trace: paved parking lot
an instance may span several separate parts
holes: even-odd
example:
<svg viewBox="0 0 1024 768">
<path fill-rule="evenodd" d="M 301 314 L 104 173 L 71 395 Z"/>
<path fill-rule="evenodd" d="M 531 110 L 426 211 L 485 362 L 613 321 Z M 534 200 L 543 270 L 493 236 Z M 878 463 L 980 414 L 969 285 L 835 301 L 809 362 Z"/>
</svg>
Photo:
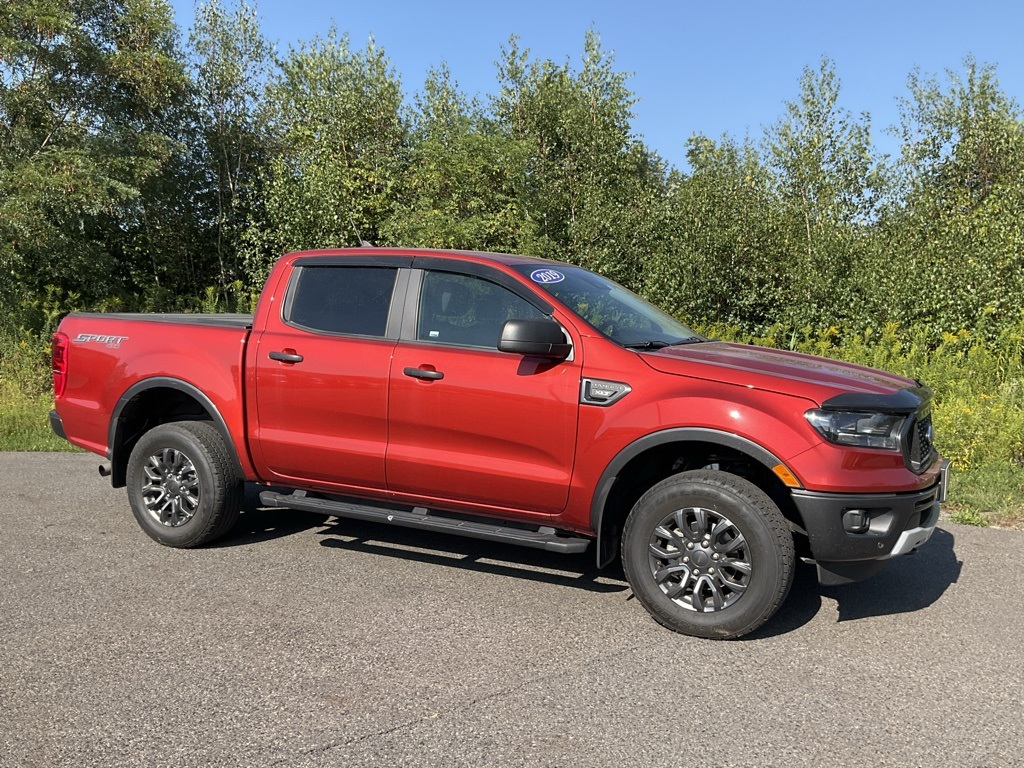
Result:
<svg viewBox="0 0 1024 768">
<path fill-rule="evenodd" d="M 374 765 L 533 766 L 833 765 L 1024 766 L 1024 566 L 1021 562 L 1024 534 L 944 525 L 920 553 L 894 562 L 880 575 L 858 586 L 822 589 L 803 565 L 787 604 L 776 618 L 750 638 L 731 642 L 702 641 L 672 634 L 650 620 L 618 573 L 596 574 L 589 555 L 569 557 L 292 512 L 261 510 L 253 492 L 235 534 L 216 548 L 179 552 L 154 543 L 137 528 L 124 495 L 96 476 L 97 457 L 80 454 L 0 454 L 0 766 L 351 766 Z"/>
</svg>

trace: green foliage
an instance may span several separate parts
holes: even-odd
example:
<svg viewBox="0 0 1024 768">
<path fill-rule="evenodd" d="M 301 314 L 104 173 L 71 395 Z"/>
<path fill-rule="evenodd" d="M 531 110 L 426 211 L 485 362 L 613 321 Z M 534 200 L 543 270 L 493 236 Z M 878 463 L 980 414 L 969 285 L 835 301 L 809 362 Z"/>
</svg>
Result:
<svg viewBox="0 0 1024 768">
<path fill-rule="evenodd" d="M 47 414 L 52 405 L 52 398 L 47 395 L 30 396 L 0 379 L 0 451 L 72 451 L 77 450 L 68 442 L 57 437 L 50 428 Z"/>
<path fill-rule="evenodd" d="M 957 523 L 980 526 L 994 525 L 1019 528 L 1022 524 L 1021 506 L 1024 501 L 1024 469 L 1019 465 L 992 463 L 952 475 L 950 491 L 950 519 Z"/>
<path fill-rule="evenodd" d="M 664 163 L 633 136 L 630 124 L 634 97 L 626 86 L 627 75 L 615 70 L 612 56 L 603 51 L 596 32 L 586 34 L 581 70 L 549 61 L 530 61 L 528 51 L 520 49 L 516 37 L 511 38 L 498 65 L 499 91 L 490 104 L 493 114 L 507 136 L 526 150 L 526 163 L 520 190 L 525 209 L 535 229 L 536 254 L 579 264 L 608 275 L 632 288 L 641 284 L 643 264 L 656 245 L 655 226 L 661 211 L 665 178 Z"/>
<path fill-rule="evenodd" d="M 51 384 L 50 377 L 50 351 L 48 342 L 45 343 L 37 336 L 22 329 L 16 332 L 8 331 L 0 334 L 0 381 L 11 393 L 19 392 L 31 397 L 41 396 L 46 393 Z"/>
<path fill-rule="evenodd" d="M 265 97 L 273 50 L 261 31 L 255 9 L 242 1 L 231 11 L 218 0 L 209 0 L 197 6 L 195 23 L 189 38 L 191 52 L 196 121 L 200 139 L 193 151 L 200 161 L 195 171 L 202 188 L 196 198 L 213 230 L 211 249 L 215 251 L 217 260 L 217 286 L 227 300 L 227 285 L 243 276 L 239 251 L 244 230 L 259 205 L 258 176 L 270 153 L 269 107 Z"/>
<path fill-rule="evenodd" d="M 60 0 L 9 0 L 0 19 L 0 303 L 16 307 L 24 295 L 41 296 L 52 285 L 60 295 L 76 295 L 87 305 L 135 292 L 123 274 L 120 246 L 124 221 L 137 217 L 142 186 L 158 173 L 173 153 L 172 141 L 161 129 L 161 122 L 184 95 L 187 82 L 174 43 L 175 31 L 167 4 L 158 0 L 87 0 L 71 3 Z M 9 315 L 0 321 L 8 328 L 17 324 Z"/>
<path fill-rule="evenodd" d="M 1024 295 L 1024 225 L 1019 214 L 1024 204 L 1024 124 L 1019 107 L 999 89 L 994 69 L 966 60 L 964 76 L 950 71 L 946 87 L 915 73 L 909 80 L 910 96 L 904 100 L 900 135 L 904 144 L 896 173 L 898 189 L 877 232 L 878 245 L 871 271 L 861 277 L 875 283 L 876 295 L 906 297 L 901 301 L 876 301 L 876 310 L 882 318 L 908 324 L 923 324 L 937 333 L 966 328 L 992 338 L 1021 315 L 1021 299 Z"/>
<path fill-rule="evenodd" d="M 52 406 L 49 337 L 42 337 L 22 328 L 13 330 L 0 328 L 0 450 L 71 450 L 70 445 L 53 434 L 46 415 Z M 33 302 L 33 306 L 26 308 L 29 313 L 41 315 L 40 323 L 52 327 L 54 320 L 53 310 L 55 298 L 51 296 L 48 300 Z"/>
<path fill-rule="evenodd" d="M 693 136 L 688 143 L 688 157 L 692 170 L 687 178 L 673 171 L 660 230 L 664 239 L 663 252 L 645 263 L 644 292 L 656 303 L 694 322 L 720 322 L 756 329 L 787 303 L 791 291 L 786 256 L 788 245 L 784 219 L 779 216 L 770 172 L 750 143 L 738 145 L 726 136 L 717 142 L 702 136 Z"/>
<path fill-rule="evenodd" d="M 239 279 L 225 287 L 208 286 L 198 304 L 198 311 L 204 313 L 234 313 L 249 314 L 253 312 L 255 304 L 252 294 L 248 290 L 244 282 Z"/>
<path fill-rule="evenodd" d="M 867 116 L 857 120 L 839 106 L 840 83 L 832 63 L 823 59 L 817 72 L 805 68 L 797 100 L 787 103 L 785 116 L 768 132 L 766 139 L 767 161 L 774 170 L 779 198 L 776 213 L 785 220 L 784 271 L 788 278 L 790 294 L 785 306 L 788 317 L 779 319 L 798 325 L 842 321 L 850 318 L 851 308 L 863 304 L 850 277 L 861 269 L 862 250 L 868 239 L 885 175 L 870 145 L 870 126 Z M 863 315 L 853 319 L 863 322 L 869 318 Z"/>
<path fill-rule="evenodd" d="M 356 227 L 364 239 L 375 240 L 394 208 L 409 131 L 402 114 L 401 84 L 384 51 L 371 40 L 363 50 L 352 50 L 348 38 L 333 29 L 325 36 L 291 49 L 271 78 L 268 94 L 276 152 L 262 172 L 263 210 L 251 221 L 246 234 L 246 264 L 250 283 L 261 285 L 271 264 L 281 253 L 301 249 L 356 245 Z"/>
<path fill-rule="evenodd" d="M 581 264 L 616 279 L 691 323 L 715 328 L 714 333 L 843 359 L 922 378 L 935 389 L 939 445 L 954 460 L 961 519 L 1018 520 L 1024 515 L 1024 339 L 1024 114 L 1000 88 L 993 68 L 968 59 L 942 81 L 912 73 L 897 132 L 902 144 L 898 158 L 879 158 L 871 145 L 869 116 L 855 116 L 843 106 L 840 81 L 830 60 L 802 72 L 795 97 L 762 139 L 690 137 L 687 170 L 671 169 L 632 132 L 634 93 L 593 30 L 586 35 L 578 61 L 537 60 L 512 37 L 500 54 L 494 93 L 468 99 L 443 65 L 432 73 L 410 104 L 384 51 L 371 40 L 360 49 L 335 29 L 276 58 L 246 0 L 202 0 L 184 53 L 166 0 L 6 0 L 0 13 L 0 307 L 0 384 L 4 432 L 44 446 L 13 422 L 41 409 L 48 383 L 48 336 L 68 310 L 250 311 L 273 261 L 285 251 L 356 244 L 358 235 L 376 243 L 521 252 Z"/>
<path fill-rule="evenodd" d="M 459 91 L 446 67 L 430 73 L 412 115 L 411 142 L 408 161 L 401 183 L 403 194 L 380 233 L 384 241 L 425 247 L 522 252 L 535 252 L 535 225 L 528 213 L 523 193 L 530 155 L 528 146 L 503 131 L 499 123 L 487 115 L 477 102 L 470 102 Z"/>
</svg>

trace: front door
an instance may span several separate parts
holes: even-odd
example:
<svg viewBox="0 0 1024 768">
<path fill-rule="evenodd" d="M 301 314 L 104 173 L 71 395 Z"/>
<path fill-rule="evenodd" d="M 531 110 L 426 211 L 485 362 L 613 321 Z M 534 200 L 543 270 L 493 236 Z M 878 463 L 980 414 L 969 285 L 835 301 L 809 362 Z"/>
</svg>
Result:
<svg viewBox="0 0 1024 768">
<path fill-rule="evenodd" d="M 390 380 L 389 433 L 386 466 L 388 490 L 463 508 L 494 512 L 495 508 L 548 515 L 560 512 L 566 504 L 573 465 L 581 373 L 581 360 L 550 361 L 500 352 L 496 347 L 504 320 L 540 316 L 544 314 L 520 295 L 482 276 L 437 270 L 413 271 L 412 289 L 418 288 L 417 320 L 394 349 Z"/>
</svg>

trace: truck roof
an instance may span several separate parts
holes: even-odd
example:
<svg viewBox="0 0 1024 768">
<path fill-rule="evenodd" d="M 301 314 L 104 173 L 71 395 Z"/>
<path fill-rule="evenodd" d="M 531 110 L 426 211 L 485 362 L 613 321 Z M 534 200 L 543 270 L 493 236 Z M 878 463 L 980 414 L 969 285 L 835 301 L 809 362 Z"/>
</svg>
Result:
<svg viewBox="0 0 1024 768">
<path fill-rule="evenodd" d="M 476 261 L 496 263 L 508 266 L 520 264 L 563 264 L 565 263 L 538 257 L 504 253 L 450 249 L 436 249 L 380 246 L 372 247 L 320 249 L 297 251 L 286 254 L 286 258 L 299 257 L 306 258 L 310 257 L 379 256 L 394 255 L 415 257 L 420 256 L 436 258 L 453 257 L 469 258 Z"/>
</svg>

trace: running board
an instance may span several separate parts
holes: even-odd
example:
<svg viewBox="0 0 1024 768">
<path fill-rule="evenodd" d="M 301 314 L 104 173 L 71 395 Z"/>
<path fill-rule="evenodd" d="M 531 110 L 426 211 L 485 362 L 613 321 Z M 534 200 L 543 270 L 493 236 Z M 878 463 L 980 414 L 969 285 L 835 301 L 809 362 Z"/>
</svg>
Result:
<svg viewBox="0 0 1024 768">
<path fill-rule="evenodd" d="M 260 494 L 260 501 L 263 506 L 288 508 L 368 521 L 395 525 L 505 543 L 564 554 L 580 553 L 588 549 L 591 539 L 572 536 L 558 536 L 554 528 L 544 527 L 534 530 L 510 527 L 431 514 L 428 510 L 418 507 L 411 511 L 368 506 L 350 502 L 310 497 L 301 492 L 286 494 L 263 490 Z"/>
</svg>

